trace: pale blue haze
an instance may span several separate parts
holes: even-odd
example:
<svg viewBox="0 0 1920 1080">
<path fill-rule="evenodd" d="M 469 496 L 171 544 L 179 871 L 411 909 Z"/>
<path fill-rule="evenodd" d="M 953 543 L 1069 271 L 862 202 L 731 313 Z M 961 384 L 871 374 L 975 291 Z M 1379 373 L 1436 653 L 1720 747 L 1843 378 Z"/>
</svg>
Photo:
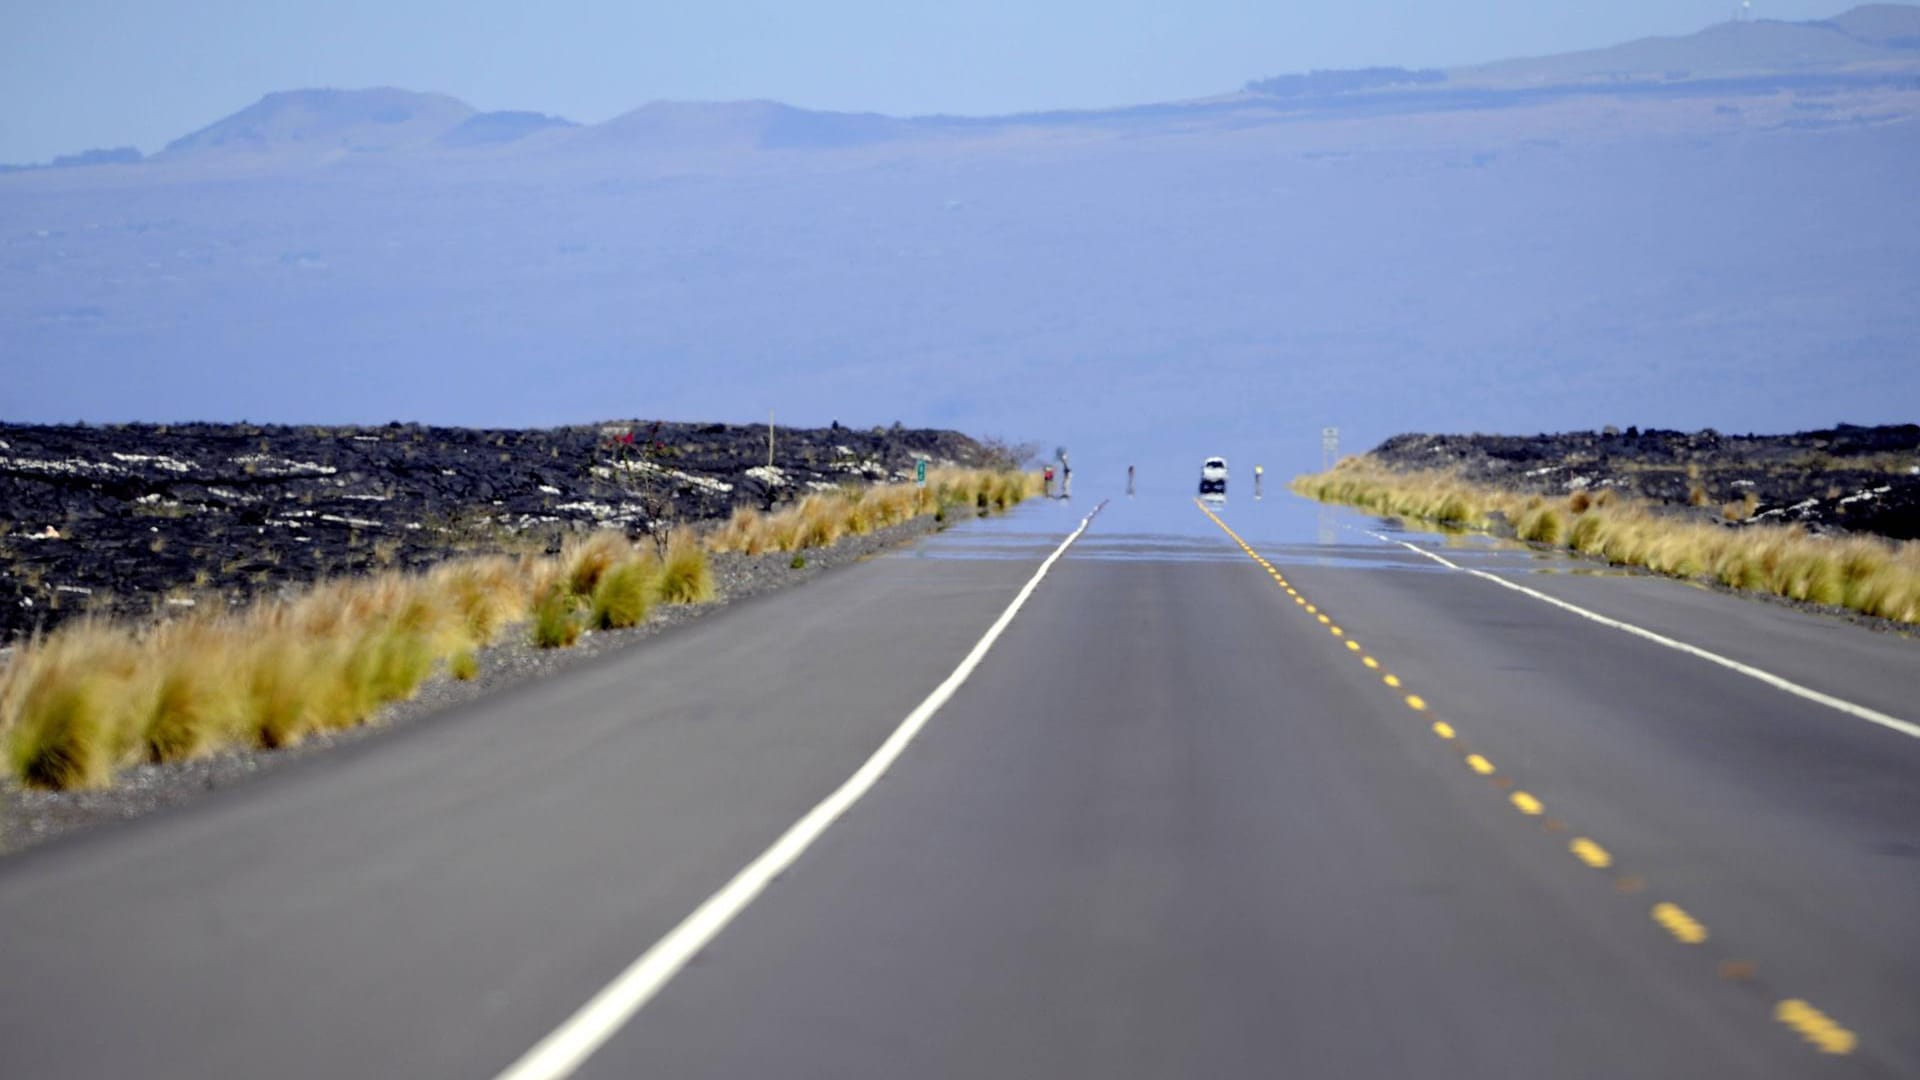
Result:
<svg viewBox="0 0 1920 1080">
<path fill-rule="evenodd" d="M 451 94 L 483 110 L 534 110 L 593 124 L 653 100 L 773 99 L 817 110 L 981 114 L 1173 100 L 1227 92 L 1252 79 L 1291 71 L 1377 65 L 1450 66 L 1591 47 L 1644 36 L 1688 33 L 1729 16 L 1734 0 L 1612 0 L 1601 2 L 1479 0 L 1457 5 L 1401 0 L 1288 3 L 1271 0 L 984 0 L 934 5 L 889 0 L 668 2 L 468 0 L 448 2 L 229 0 L 5 0 L 0 18 L 0 163 L 35 162 L 93 147 L 133 145 L 148 153 L 273 91 L 299 88 L 392 86 Z M 1841 0 L 1760 0 L 1755 14 L 1794 21 L 1834 14 Z"/>
</svg>

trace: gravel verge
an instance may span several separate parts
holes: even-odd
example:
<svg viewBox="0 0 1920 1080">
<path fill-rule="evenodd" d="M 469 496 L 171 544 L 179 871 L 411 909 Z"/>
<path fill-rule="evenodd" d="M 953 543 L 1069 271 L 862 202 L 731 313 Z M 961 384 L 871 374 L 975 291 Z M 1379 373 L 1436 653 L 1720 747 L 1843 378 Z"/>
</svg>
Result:
<svg viewBox="0 0 1920 1080">
<path fill-rule="evenodd" d="M 703 605 L 658 605 L 643 624 L 628 630 L 589 632 L 572 649 L 536 649 L 522 636 L 513 636 L 478 653 L 479 673 L 464 683 L 442 673 L 433 677 L 413 699 L 387 707 L 365 726 L 313 736 L 290 749 L 229 751 L 185 762 L 137 766 L 122 772 L 114 787 L 104 790 L 53 792 L 26 788 L 9 779 L 0 786 L 0 856 L 13 854 L 60 837 L 113 822 L 128 821 L 260 778 L 331 749 L 374 739 L 433 714 L 526 681 L 554 677 L 602 655 L 637 646 L 671 628 L 704 617 L 743 599 L 794 586 L 944 528 L 931 514 L 865 535 L 846 537 L 831 547 L 804 550 L 805 566 L 793 568 L 794 553 L 772 553 L 756 556 L 726 553 L 709 557 L 718 598 Z"/>
</svg>

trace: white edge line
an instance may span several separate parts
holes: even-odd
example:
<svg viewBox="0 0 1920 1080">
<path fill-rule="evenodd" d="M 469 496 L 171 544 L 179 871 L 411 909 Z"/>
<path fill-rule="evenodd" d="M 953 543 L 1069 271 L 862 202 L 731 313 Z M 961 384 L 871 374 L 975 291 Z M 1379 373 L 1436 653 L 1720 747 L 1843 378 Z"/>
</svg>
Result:
<svg viewBox="0 0 1920 1080">
<path fill-rule="evenodd" d="M 499 1080 L 556 1080 L 571 1075 L 745 909 L 773 879 L 787 869 L 884 775 L 924 726 L 968 678 L 1053 565 L 1085 531 L 1105 503 L 1100 504 L 1052 552 L 960 664 L 901 723 L 861 767 L 765 850 L 540 1042 L 495 1078 Z"/>
<path fill-rule="evenodd" d="M 1920 738 L 1920 725 L 1829 695 L 1744 663 L 1634 625 L 1608 617 L 1480 570 L 1467 568 L 1409 542 L 1370 532 L 1376 539 L 1397 544 L 1452 569 L 1479 577 L 1588 619 L 1724 667 L 1786 692 L 1915 738 Z"/>
</svg>

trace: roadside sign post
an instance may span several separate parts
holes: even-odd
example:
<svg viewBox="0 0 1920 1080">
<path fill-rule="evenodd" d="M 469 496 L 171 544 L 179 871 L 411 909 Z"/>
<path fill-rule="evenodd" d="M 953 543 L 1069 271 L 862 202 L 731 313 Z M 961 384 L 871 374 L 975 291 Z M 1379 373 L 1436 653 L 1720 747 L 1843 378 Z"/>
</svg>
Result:
<svg viewBox="0 0 1920 1080">
<path fill-rule="evenodd" d="M 925 488 L 927 480 L 927 458 L 917 458 L 915 465 L 915 481 L 917 486 Z"/>
</svg>

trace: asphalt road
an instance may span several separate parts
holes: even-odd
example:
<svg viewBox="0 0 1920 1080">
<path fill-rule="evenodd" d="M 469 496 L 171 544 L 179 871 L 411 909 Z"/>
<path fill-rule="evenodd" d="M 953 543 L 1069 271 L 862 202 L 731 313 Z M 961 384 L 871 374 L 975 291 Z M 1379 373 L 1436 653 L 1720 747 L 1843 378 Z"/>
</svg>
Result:
<svg viewBox="0 0 1920 1080">
<path fill-rule="evenodd" d="M 1920 719 L 1920 643 L 1768 604 L 1480 542 L 1449 545 L 1285 496 L 1232 502 L 1212 521 L 1181 492 L 1151 492 L 1110 504 L 1038 584 L 983 658 L 878 781 L 580 1065 L 579 1076 L 901 1076 L 1757 1077 L 1920 1076 L 1920 740 L 1424 558 L 1396 540 L 1895 718 Z M 0 864 L 0 1077 L 493 1076 L 522 1057 L 846 780 L 967 656 L 1094 500 L 1035 505 L 717 614 L 554 682 L 523 687 L 165 815 L 55 843 Z"/>
</svg>

